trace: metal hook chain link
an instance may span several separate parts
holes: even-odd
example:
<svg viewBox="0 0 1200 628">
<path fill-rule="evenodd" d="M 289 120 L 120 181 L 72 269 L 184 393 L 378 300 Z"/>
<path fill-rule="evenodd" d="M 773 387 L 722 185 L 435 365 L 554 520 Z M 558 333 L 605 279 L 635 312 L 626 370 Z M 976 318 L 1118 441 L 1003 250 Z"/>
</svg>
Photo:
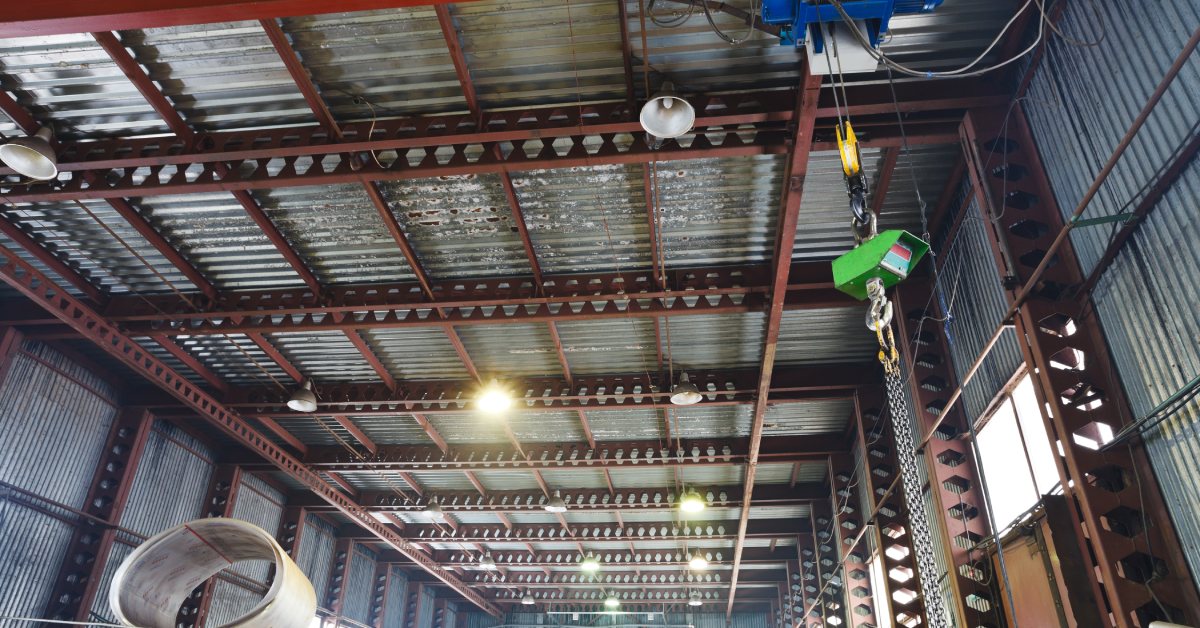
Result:
<svg viewBox="0 0 1200 628">
<path fill-rule="evenodd" d="M 892 328 L 893 306 L 886 296 L 882 281 L 876 278 L 869 281 L 866 286 L 870 303 L 867 315 L 867 326 L 875 331 L 880 347 L 878 357 L 885 371 L 885 385 L 892 423 L 897 459 L 899 465 L 909 523 L 908 530 L 916 560 L 918 577 L 922 589 L 928 624 L 931 628 L 948 628 L 949 622 L 934 554 L 932 533 L 923 498 L 923 488 L 918 469 L 913 430 L 906 396 L 904 392 L 905 380 L 901 373 L 899 355 Z"/>
</svg>

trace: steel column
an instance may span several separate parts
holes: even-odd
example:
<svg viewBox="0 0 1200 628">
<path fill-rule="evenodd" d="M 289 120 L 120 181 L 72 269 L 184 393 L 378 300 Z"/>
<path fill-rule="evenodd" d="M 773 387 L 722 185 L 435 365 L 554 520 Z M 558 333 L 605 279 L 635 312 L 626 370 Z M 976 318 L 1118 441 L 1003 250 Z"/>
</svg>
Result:
<svg viewBox="0 0 1200 628">
<path fill-rule="evenodd" d="M 745 477 L 745 494 L 741 511 L 739 527 L 743 531 L 748 523 L 766 410 L 780 332 L 789 272 L 791 264 L 813 133 L 816 120 L 816 109 L 822 78 L 812 73 L 806 63 L 800 83 L 789 156 L 784 179 L 785 185 L 781 206 L 774 256 L 774 265 L 762 360 L 751 427 L 750 446 Z M 731 577 L 727 621 L 731 619 L 739 574 L 740 557 L 743 550 L 743 542 L 739 540 L 735 545 L 734 571 Z"/>
<path fill-rule="evenodd" d="M 280 521 L 279 529 L 276 537 L 281 547 L 293 560 L 297 559 L 305 528 L 308 511 L 302 507 L 289 505 L 284 508 Z"/>
<path fill-rule="evenodd" d="M 1102 453 L 1087 445 L 1088 439 L 1103 442 L 1101 424 L 1116 433 L 1129 422 L 1129 409 L 1107 349 L 1103 332 L 1086 299 L 1078 299 L 1072 290 L 1086 283 L 1068 237 L 1050 260 L 1046 256 L 1065 225 L 1020 106 L 1006 119 L 1006 110 L 982 110 L 969 113 L 961 131 L 972 183 L 991 236 L 995 257 L 1003 273 L 1009 302 L 1019 305 L 1014 320 L 1025 358 L 1031 369 L 1050 440 L 1061 444 L 1060 472 L 1072 501 L 1082 554 L 1093 559 L 1089 577 L 1114 626 L 1145 626 L 1157 618 L 1186 623 L 1200 622 L 1200 601 L 1169 518 L 1144 450 L 1140 446 Z M 1002 213 L 997 203 L 1008 204 L 1006 193 L 1031 195 L 1037 202 L 1004 207 L 1005 220 L 995 223 L 988 218 Z M 1028 294 L 1020 289 L 1040 266 L 1044 272 Z"/>
<path fill-rule="evenodd" d="M 84 511 L 97 519 L 108 522 L 108 527 L 91 519 L 81 519 L 71 537 L 44 616 L 61 621 L 87 621 L 117 532 L 111 526 L 117 525 L 129 496 L 135 474 L 154 419 L 144 410 L 122 409 L 114 420 L 86 497 Z"/>
<path fill-rule="evenodd" d="M 969 432 L 961 404 L 950 402 L 949 397 L 959 384 L 946 341 L 945 317 L 932 293 L 933 287 L 927 277 L 913 277 L 895 292 L 896 323 L 904 364 L 910 367 L 912 375 L 908 380 L 914 405 L 912 409 L 920 434 L 934 434 L 927 444 L 919 444 L 931 481 L 931 491 L 941 534 L 934 536 L 942 544 L 949 563 L 948 582 L 958 623 L 973 626 L 1002 625 L 1005 613 L 987 553 L 972 548 L 991 533 L 985 502 L 970 440 L 961 437 Z"/>
<path fill-rule="evenodd" d="M 231 517 L 240 485 L 242 472 L 240 467 L 229 465 L 218 465 L 215 470 L 211 479 L 204 503 L 205 508 L 203 517 Z M 176 625 L 180 628 L 192 628 L 205 626 L 215 587 L 216 578 L 210 578 L 195 589 L 184 601 L 177 614 Z"/>
<path fill-rule="evenodd" d="M 868 563 L 870 559 L 868 542 L 865 536 L 859 537 L 865 525 L 872 525 L 862 519 L 871 513 L 860 513 L 859 487 L 864 486 L 866 471 L 855 467 L 853 454 L 832 456 L 830 460 L 830 476 L 833 501 L 833 513 L 836 523 L 836 556 L 843 557 L 842 574 L 846 595 L 847 606 L 845 616 L 848 628 L 867 628 L 878 625 L 875 613 L 873 594 L 882 592 L 872 592 Z M 856 538 L 860 540 L 857 545 L 853 545 Z"/>
<path fill-rule="evenodd" d="M 0 326 L 0 387 L 3 387 L 7 374 L 11 367 L 13 358 L 16 353 L 20 351 L 23 340 L 23 334 L 18 330 L 12 327 Z"/>
<path fill-rule="evenodd" d="M 330 569 L 327 588 L 323 597 L 323 607 L 329 609 L 334 615 L 335 619 L 340 619 L 346 595 L 351 563 L 354 557 L 354 541 L 349 539 L 338 539 L 335 546 L 333 562 Z"/>
<path fill-rule="evenodd" d="M 372 628 L 385 628 L 385 623 L 389 618 L 386 614 L 388 590 L 393 584 L 392 567 L 389 563 L 378 562 L 373 579 L 373 588 L 371 596 L 369 621 Z"/>
<path fill-rule="evenodd" d="M 847 597 L 845 591 L 846 580 L 843 569 L 838 530 L 839 521 L 832 512 L 837 495 L 831 495 L 828 499 L 816 501 L 811 507 L 810 516 L 812 521 L 816 564 L 817 581 L 820 592 L 816 597 L 817 603 L 816 609 L 825 625 L 847 626 Z"/>
</svg>

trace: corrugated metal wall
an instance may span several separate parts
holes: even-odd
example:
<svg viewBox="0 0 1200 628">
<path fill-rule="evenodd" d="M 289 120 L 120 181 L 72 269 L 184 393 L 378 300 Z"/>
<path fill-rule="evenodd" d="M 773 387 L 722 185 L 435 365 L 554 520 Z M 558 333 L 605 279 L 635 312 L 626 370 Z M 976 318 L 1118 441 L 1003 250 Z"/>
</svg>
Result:
<svg viewBox="0 0 1200 628">
<path fill-rule="evenodd" d="M 333 558 L 336 528 L 315 514 L 309 514 L 305 522 L 305 527 L 300 538 L 296 562 L 311 582 L 317 595 L 318 606 L 323 606 L 327 591 L 328 580 Z"/>
<path fill-rule="evenodd" d="M 122 515 L 120 524 L 140 534 L 151 536 L 166 529 L 200 517 L 213 468 L 212 453 L 206 446 L 169 423 L 157 420 L 151 431 L 135 476 L 129 500 Z"/>
<path fill-rule="evenodd" d="M 243 473 L 240 477 L 231 517 L 252 523 L 273 534 L 278 528 L 283 511 L 284 495 L 255 476 Z M 224 580 L 218 580 L 214 588 L 213 596 L 214 602 L 210 607 L 210 612 L 207 622 L 207 626 L 220 626 L 235 620 L 253 608 L 263 597 L 261 593 Z M 270 568 L 266 561 L 249 561 L 234 565 L 229 570 L 257 582 L 266 584 Z"/>
<path fill-rule="evenodd" d="M 959 195 L 960 212 L 966 212 L 951 242 L 940 246 L 937 298 L 942 312 L 949 314 L 944 327 L 956 375 L 960 381 L 988 343 L 1008 308 L 981 209 L 965 185 Z M 1023 361 L 1014 330 L 1006 330 L 963 393 L 962 400 L 970 419 L 977 420 L 995 396 L 1013 376 Z M 905 304 L 911 308 L 923 304 Z"/>
<path fill-rule="evenodd" d="M 0 432 L 4 438 L 3 452 L 0 456 L 0 480 L 74 507 L 82 506 L 106 437 L 116 413 L 111 387 L 49 348 L 33 343 L 25 343 L 0 387 Z M 23 505 L 0 487 L 0 615 L 21 616 L 42 616 L 73 530 L 68 513 L 36 503 L 47 513 Z"/>
<path fill-rule="evenodd" d="M 1193 0 L 1164 0 L 1153 4 L 1153 19 L 1128 19 L 1144 13 L 1147 5 L 1131 0 L 1102 3 L 1069 4 L 1059 26 L 1076 39 L 1093 40 L 1105 32 L 1126 44 L 1081 48 L 1053 39 L 1031 86 L 1026 111 L 1062 212 L 1072 211 L 1200 20 L 1200 6 Z M 1200 164 L 1193 162 L 1143 223 L 1099 281 L 1093 300 L 1134 416 L 1144 416 L 1200 373 L 1200 318 L 1194 309 L 1200 297 L 1195 278 L 1200 275 L 1200 223 L 1196 215 L 1200 194 Z M 1134 206 L 1179 145 L 1195 134 L 1200 115 L 1200 55 L 1193 55 L 1083 216 L 1109 215 Z M 1198 587 L 1200 570 L 1200 406 L 1194 401 L 1147 437 L 1149 453 Z M 1106 248 L 1112 225 L 1073 229 L 1072 240 L 1085 272 L 1090 272 Z"/>
<path fill-rule="evenodd" d="M 402 628 L 405 613 L 408 592 L 407 590 L 408 578 L 406 573 L 398 567 L 391 567 L 389 584 L 385 594 L 385 628 Z"/>
<path fill-rule="evenodd" d="M 419 596 L 419 602 L 417 622 L 416 628 L 432 628 L 435 608 L 435 596 L 436 592 L 434 588 L 428 586 L 421 589 Z"/>
<path fill-rule="evenodd" d="M 375 586 L 374 577 L 376 568 L 377 554 L 362 544 L 355 544 L 353 550 L 353 557 L 350 563 L 345 598 L 343 605 L 343 615 L 348 618 L 365 624 L 369 623 L 371 602 Z"/>
</svg>

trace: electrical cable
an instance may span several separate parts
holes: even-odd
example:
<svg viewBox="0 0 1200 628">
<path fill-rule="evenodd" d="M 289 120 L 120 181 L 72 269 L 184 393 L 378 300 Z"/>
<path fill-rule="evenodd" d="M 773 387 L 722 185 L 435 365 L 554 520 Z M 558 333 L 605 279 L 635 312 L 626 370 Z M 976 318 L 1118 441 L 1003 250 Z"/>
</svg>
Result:
<svg viewBox="0 0 1200 628">
<path fill-rule="evenodd" d="M 840 0 L 829 0 L 834 6 L 844 22 L 850 26 L 850 30 L 868 54 L 878 61 L 904 74 L 926 79 L 976 77 L 1006 66 L 1022 58 L 1038 47 L 1044 38 L 1045 12 L 1042 12 L 1037 36 L 1032 44 L 1008 59 L 979 70 L 971 70 L 989 54 L 999 43 L 1018 18 L 1031 4 L 1038 2 L 1041 8 L 1040 0 L 1027 0 L 1006 24 L 985 50 L 967 65 L 953 70 L 943 71 L 924 71 L 916 70 L 896 62 L 885 54 L 875 48 L 857 27 Z"/>
<path fill-rule="evenodd" d="M 734 38 L 729 36 L 720 29 L 716 24 L 712 16 L 707 0 L 701 0 L 704 14 L 708 23 L 715 34 L 731 46 L 736 46 L 746 42 L 753 36 L 755 29 L 755 23 L 761 10 L 760 5 L 762 0 L 751 0 L 750 5 L 750 16 L 746 33 L 741 38 Z"/>
</svg>

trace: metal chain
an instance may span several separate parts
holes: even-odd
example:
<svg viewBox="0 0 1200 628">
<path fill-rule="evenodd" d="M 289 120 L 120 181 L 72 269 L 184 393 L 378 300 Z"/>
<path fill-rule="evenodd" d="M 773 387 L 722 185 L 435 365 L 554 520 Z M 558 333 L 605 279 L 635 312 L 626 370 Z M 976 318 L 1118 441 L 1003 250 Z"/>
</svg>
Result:
<svg viewBox="0 0 1200 628">
<path fill-rule="evenodd" d="M 923 488 L 918 471 L 914 437 L 907 400 L 904 390 L 906 378 L 902 376 L 891 324 L 891 303 L 883 295 L 882 282 L 867 286 L 872 302 L 868 317 L 874 318 L 872 322 L 880 345 L 879 358 L 885 370 L 885 384 L 891 417 L 896 451 L 909 521 L 908 531 L 916 558 L 918 576 L 923 594 L 928 625 L 932 628 L 950 628 L 933 549 L 934 540 L 922 497 Z M 886 320 L 881 314 L 886 311 Z"/>
</svg>

